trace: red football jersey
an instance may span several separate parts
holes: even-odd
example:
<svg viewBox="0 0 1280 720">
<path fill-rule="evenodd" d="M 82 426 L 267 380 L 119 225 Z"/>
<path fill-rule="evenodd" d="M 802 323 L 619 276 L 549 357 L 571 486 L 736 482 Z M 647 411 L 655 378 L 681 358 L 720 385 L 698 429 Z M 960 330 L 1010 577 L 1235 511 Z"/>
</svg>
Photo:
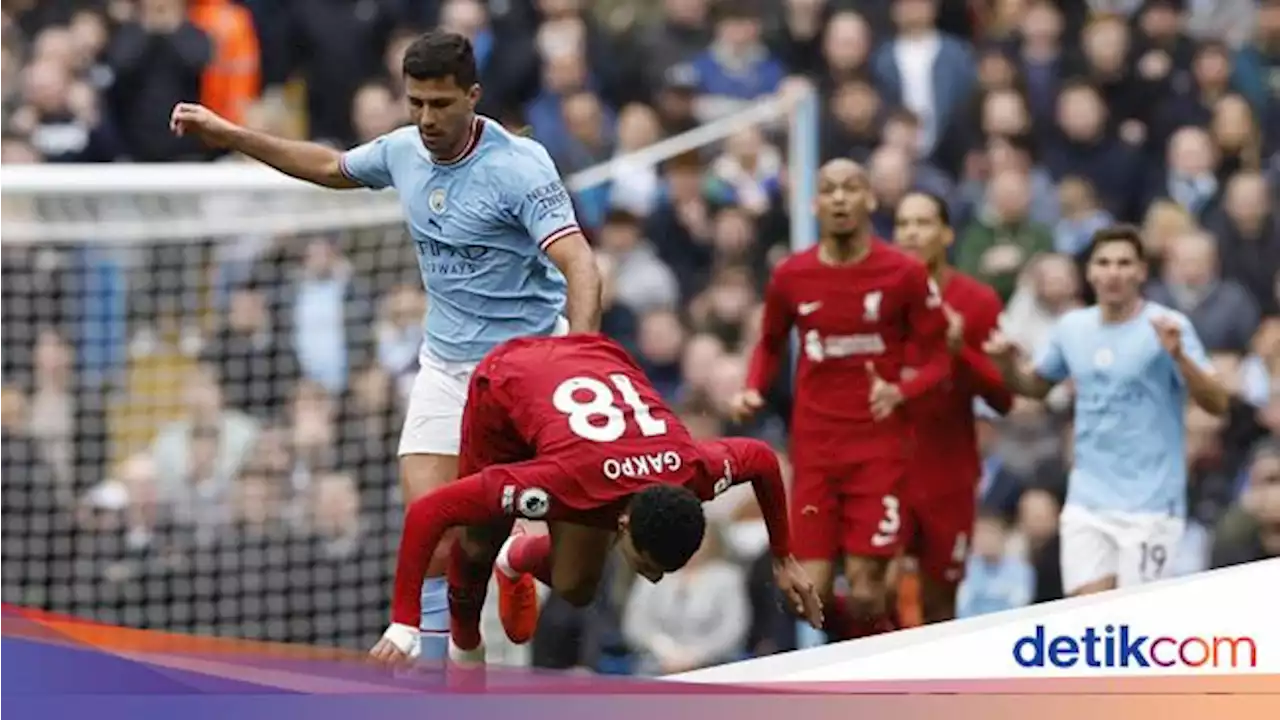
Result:
<svg viewBox="0 0 1280 720">
<path fill-rule="evenodd" d="M 843 463 L 875 457 L 902 456 L 909 427 L 901 411 L 878 423 L 870 415 L 868 362 L 887 382 L 897 382 L 907 400 L 913 400 L 940 383 L 950 371 L 945 342 L 946 322 L 939 294 L 922 263 L 880 240 L 873 240 L 871 252 L 861 262 L 835 267 L 821 261 L 817 247 L 792 255 L 777 267 L 766 290 L 762 337 L 752 356 L 747 385 L 765 393 L 777 375 L 792 328 L 798 331 L 800 339 L 792 428 L 792 454 L 798 461 Z M 901 379 L 909 343 L 930 361 L 919 366 L 913 378 Z"/>
<path fill-rule="evenodd" d="M 565 337 L 520 339 L 495 348 L 474 371 L 463 421 L 462 467 L 470 466 L 462 479 L 442 486 L 408 507 L 398 558 L 393 603 L 393 623 L 416 624 L 420 611 L 420 588 L 432 554 L 449 527 L 490 523 L 519 517 L 615 529 L 631 495 L 655 484 L 681 484 L 707 502 L 737 483 L 751 482 L 764 515 L 774 556 L 788 556 L 790 538 L 785 491 L 776 457 L 766 443 L 748 438 L 695 443 L 673 412 L 663 403 L 629 355 L 619 345 L 601 336 L 577 335 Z"/>
<path fill-rule="evenodd" d="M 695 442 L 625 350 L 615 342 L 601 335 L 576 335 L 559 338 L 521 338 L 496 347 L 475 370 L 463 422 L 462 475 L 492 464 L 514 462 L 534 458 L 559 466 L 570 475 L 594 469 L 601 478 L 623 488 L 654 481 L 682 482 L 698 469 L 690 465 L 698 456 Z"/>
<path fill-rule="evenodd" d="M 993 289 L 978 280 L 957 271 L 949 271 L 940 279 L 943 302 L 964 319 L 964 347 L 952 358 L 952 371 L 949 378 L 910 407 L 908 414 L 912 422 L 916 453 L 926 453 L 931 466 L 937 468 L 937 473 L 924 473 L 927 483 L 912 483 L 912 493 L 954 497 L 954 491 L 971 490 L 980 473 L 980 460 L 977 449 L 976 422 L 973 407 L 975 397 L 983 399 L 997 412 L 1006 413 L 1012 402 L 1012 395 L 1004 385 L 1000 372 L 982 350 L 983 344 L 997 326 L 1002 307 L 1000 299 Z M 909 350 L 908 363 L 913 367 L 923 362 L 923 353 L 913 345 Z"/>
</svg>

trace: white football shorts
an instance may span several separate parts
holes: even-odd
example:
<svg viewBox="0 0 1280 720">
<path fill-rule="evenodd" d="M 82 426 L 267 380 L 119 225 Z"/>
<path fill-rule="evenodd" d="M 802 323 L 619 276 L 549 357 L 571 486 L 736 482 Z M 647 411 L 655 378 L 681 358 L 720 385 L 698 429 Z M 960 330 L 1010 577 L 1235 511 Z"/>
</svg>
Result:
<svg viewBox="0 0 1280 720">
<path fill-rule="evenodd" d="M 1175 572 L 1175 558 L 1186 524 L 1184 518 L 1158 513 L 1137 513 L 1094 510 L 1077 505 L 1067 504 L 1060 514 L 1060 536 L 1061 570 L 1064 591 L 1069 594 L 1085 586 L 1111 576 L 1115 577 L 1118 588 L 1135 586 L 1173 576 Z"/>
<path fill-rule="evenodd" d="M 409 394 L 405 419 L 397 455 L 429 454 L 457 456 L 460 450 L 461 421 L 467 397 L 470 380 L 478 362 L 447 362 L 438 358 L 428 350 L 425 341 L 419 355 L 420 368 L 415 377 Z M 559 317 L 553 334 L 559 336 L 569 332 L 568 320 Z"/>
</svg>

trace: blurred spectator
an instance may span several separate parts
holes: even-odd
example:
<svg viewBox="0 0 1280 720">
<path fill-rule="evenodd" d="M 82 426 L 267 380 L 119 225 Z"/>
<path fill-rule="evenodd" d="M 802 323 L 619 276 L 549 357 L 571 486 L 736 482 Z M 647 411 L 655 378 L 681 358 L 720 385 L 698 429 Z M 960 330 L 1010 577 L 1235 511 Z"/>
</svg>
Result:
<svg viewBox="0 0 1280 720">
<path fill-rule="evenodd" d="M 306 81 L 308 118 L 312 137 L 325 139 L 347 146 L 354 140 L 351 112 L 352 101 L 361 83 L 377 75 L 381 66 L 382 52 L 398 20 L 399 4 L 393 0 L 368 0 L 361 2 L 342 0 L 299 0 L 290 4 L 286 19 L 288 45 L 292 51 L 289 61 L 289 70 L 298 70 Z"/>
<path fill-rule="evenodd" d="M 113 125 L 102 116 L 98 98 L 91 86 L 72 77 L 70 68 L 51 58 L 36 60 L 26 68 L 22 85 L 25 104 L 17 109 L 9 119 L 11 130 L 28 138 L 32 146 L 45 160 L 57 162 L 101 162 L 113 160 L 120 150 Z"/>
<path fill-rule="evenodd" d="M 117 30 L 107 51 L 108 60 L 115 77 L 111 90 L 111 108 L 127 153 L 132 160 L 140 162 L 174 161 L 198 159 L 206 153 L 196 138 L 175 136 L 168 128 L 169 112 L 176 103 L 199 100 L 201 93 L 201 80 L 214 55 L 209 37 L 185 18 L 185 0 L 139 0 L 135 19 L 125 23 Z"/>
<path fill-rule="evenodd" d="M 273 325 L 266 294 L 262 289 L 251 285 L 244 285 L 232 291 L 226 318 L 212 334 L 212 340 L 204 351 L 206 362 L 213 366 L 226 406 L 268 422 L 281 418 L 288 405 L 291 389 L 299 376 L 298 361 L 290 338 Z"/>
<path fill-rule="evenodd" d="M 367 342 L 373 311 L 372 294 L 367 287 L 368 279 L 355 275 L 348 260 L 344 257 L 332 239 L 317 236 L 307 243 L 301 270 L 292 288 L 292 314 L 288 319 L 302 377 L 318 383 L 330 393 L 338 394 L 345 388 L 350 369 L 358 364 Z"/>
<path fill-rule="evenodd" d="M 1079 258 L 1088 249 L 1093 233 L 1114 223 L 1115 219 L 1105 210 L 1101 208 L 1094 188 L 1082 178 L 1068 176 L 1059 184 L 1057 194 L 1061 217 L 1053 227 L 1055 252 Z"/>
<path fill-rule="evenodd" d="M 1276 193 L 1260 173 L 1243 171 L 1229 180 L 1225 191 L 1222 211 L 1209 220 L 1207 226 L 1217 241 L 1223 276 L 1241 283 L 1258 304 L 1263 315 L 1270 316 L 1280 313 L 1273 289 L 1275 279 L 1280 273 L 1280 208 L 1275 201 Z"/>
<path fill-rule="evenodd" d="M 188 5 L 188 15 L 192 23 L 206 34 L 212 43 L 212 56 L 201 82 L 200 102 L 233 122 L 243 122 L 247 110 L 260 94 L 262 81 L 261 74 L 259 41 L 250 11 L 231 0 L 191 0 Z"/>
<path fill-rule="evenodd" d="M 1232 85 L 1247 96 L 1259 117 L 1280 117 L 1268 112 L 1280 105 L 1280 91 L 1266 79 L 1280 69 L 1280 3 L 1275 0 L 1262 0 L 1258 4 L 1256 28 L 1251 36 L 1247 36 L 1244 45 L 1237 50 L 1232 62 L 1233 72 Z"/>
<path fill-rule="evenodd" d="M 1221 279 L 1217 251 L 1213 238 L 1201 233 L 1194 233 L 1178 238 L 1169 249 L 1162 277 L 1148 288 L 1147 296 L 1156 302 L 1184 313 L 1191 321 L 1207 351 L 1245 352 L 1258 325 L 1259 315 L 1257 304 L 1238 282 Z"/>
<path fill-rule="evenodd" d="M 599 234 L 598 249 L 614 259 L 614 299 L 640 315 L 654 309 L 675 308 L 679 297 L 679 289 L 674 274 L 657 256 L 648 240 L 643 237 L 639 218 L 627 212 L 618 210 L 609 214 Z"/>
<path fill-rule="evenodd" d="M 972 553 L 966 566 L 964 579 L 957 596 L 957 617 L 964 618 L 1020 608 L 1031 602 L 1034 589 L 1034 572 L 1026 560 L 1009 551 L 1008 533 L 1003 518 L 993 515 L 985 515 L 978 518 L 973 531 Z"/>
<path fill-rule="evenodd" d="M 229 520 L 235 479 L 248 457 L 258 435 L 258 424 L 247 415 L 226 407 L 221 393 L 210 372 L 193 372 L 186 385 L 186 417 L 162 427 L 146 456 L 150 477 L 138 480 L 136 487 L 150 487 L 148 496 L 135 499 L 144 506 L 149 516 L 149 530 L 172 525 L 183 533 L 191 532 L 197 544 L 204 545 L 215 541 L 220 530 Z"/>
<path fill-rule="evenodd" d="M 1089 181 L 1097 191 L 1104 208 L 1121 221 L 1132 218 L 1135 212 L 1134 205 L 1138 200 L 1136 190 L 1142 176 L 1141 158 L 1132 146 L 1110 132 L 1107 125 L 1108 112 L 1098 91 L 1088 84 L 1077 81 L 1067 83 L 1059 94 L 1056 108 L 1057 138 L 1046 145 L 1044 157 L 1046 167 L 1059 182 L 1066 176 L 1079 176 Z"/>
<path fill-rule="evenodd" d="M 743 651 L 748 627 L 749 611 L 745 580 L 740 569 L 721 558 L 722 550 L 717 528 L 709 527 L 702 546 L 686 566 L 658 583 L 637 582 L 633 586 L 624 617 L 624 631 L 627 641 L 639 654 L 639 672 L 646 674 L 670 674 L 688 671 L 731 660 Z"/>
<path fill-rule="evenodd" d="M 963 232 L 955 264 L 958 268 L 987 282 L 1007 301 L 1013 294 L 1018 276 L 1024 266 L 1037 254 L 1052 251 L 1053 243 L 1049 228 L 1030 219 L 1031 204 L 1030 181 L 1026 172 L 1008 169 L 993 177 L 990 187 L 990 202 Z"/>
<path fill-rule="evenodd" d="M 963 41 L 939 32 L 936 26 L 937 10 L 934 0 L 892 0 L 892 11 L 897 34 L 877 51 L 872 61 L 872 69 L 882 95 L 888 102 L 911 110 L 920 120 L 922 126 L 921 155 L 947 165 L 951 155 L 945 147 L 952 134 L 962 130 L 962 113 L 968 103 L 969 94 L 976 84 L 976 69 L 971 50 Z"/>
<path fill-rule="evenodd" d="M 1217 529 L 1211 560 L 1212 567 L 1225 567 L 1280 556 L 1280 459 L 1280 450 L 1272 443 L 1259 448 L 1249 467 L 1245 487 L 1237 504 L 1221 520 Z"/>
<path fill-rule="evenodd" d="M 762 42 L 761 20 L 758 9 L 748 0 L 722 0 L 715 7 L 714 38 L 710 46 L 693 59 L 693 66 L 698 75 L 700 97 L 696 108 L 696 116 L 704 123 L 722 117 L 746 106 L 749 102 L 778 89 L 785 75 L 785 70 Z"/>
<path fill-rule="evenodd" d="M 821 64 L 809 72 L 821 72 L 819 87 L 829 94 L 851 80 L 860 79 L 866 76 L 873 47 L 873 40 L 870 28 L 862 16 L 853 11 L 842 11 L 832 15 L 822 36 Z"/>
</svg>

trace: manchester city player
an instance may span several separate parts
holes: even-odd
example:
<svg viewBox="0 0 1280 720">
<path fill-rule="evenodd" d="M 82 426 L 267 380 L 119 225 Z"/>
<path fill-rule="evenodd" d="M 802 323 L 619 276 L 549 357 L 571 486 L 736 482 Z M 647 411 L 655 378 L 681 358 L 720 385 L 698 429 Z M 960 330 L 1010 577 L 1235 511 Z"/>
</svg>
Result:
<svg viewBox="0 0 1280 720">
<path fill-rule="evenodd" d="M 472 44 L 459 34 L 432 31 L 416 39 L 406 50 L 402 65 L 411 124 L 344 153 L 319 144 L 280 139 L 237 126 L 200 105 L 178 104 L 172 112 L 171 127 L 177 134 L 194 133 L 210 144 L 240 152 L 294 177 L 331 189 L 394 188 L 398 191 L 429 299 L 419 372 L 413 384 L 400 444 L 402 490 L 406 504 L 457 477 L 461 419 L 471 371 L 488 350 L 512 337 L 598 331 L 601 284 L 593 254 L 578 225 L 569 195 L 547 151 L 538 142 L 509 133 L 496 122 L 474 113 L 481 94 Z M 423 589 L 421 656 L 440 659 L 445 653 L 448 625 L 445 555 L 437 555 Z M 531 605 L 525 614 L 536 613 L 536 587 L 528 579 L 503 586 L 500 601 Z"/>
<path fill-rule="evenodd" d="M 1074 461 L 1060 523 L 1062 580 L 1067 594 L 1080 595 L 1152 581 L 1166 575 L 1185 524 L 1187 477 L 1185 446 L 1185 418 L 1187 397 L 1212 415 L 1226 414 L 1230 395 L 1217 379 L 1189 319 L 1177 312 L 1143 299 L 1140 292 L 1147 275 L 1140 235 L 1133 227 L 1115 227 L 1097 231 L 1088 250 L 1087 279 L 1097 294 L 1097 305 L 1069 312 L 1059 319 L 1041 356 L 1030 369 L 1020 362 L 1019 351 L 997 331 L 985 346 L 1015 393 L 1042 400 L 1053 386 L 1070 378 L 1074 385 Z"/>
</svg>

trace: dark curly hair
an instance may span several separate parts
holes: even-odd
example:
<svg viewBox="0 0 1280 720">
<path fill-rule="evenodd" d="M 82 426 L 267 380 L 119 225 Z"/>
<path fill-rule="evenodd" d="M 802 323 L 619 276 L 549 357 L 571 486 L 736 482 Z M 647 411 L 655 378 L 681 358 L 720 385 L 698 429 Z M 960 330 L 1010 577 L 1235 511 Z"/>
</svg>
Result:
<svg viewBox="0 0 1280 720">
<path fill-rule="evenodd" d="M 671 485 L 654 485 L 634 495 L 629 508 L 629 530 L 635 549 L 650 558 L 668 572 L 677 570 L 684 566 L 701 546 L 706 529 L 706 521 L 700 500 L 694 493 L 684 487 Z"/>
</svg>

